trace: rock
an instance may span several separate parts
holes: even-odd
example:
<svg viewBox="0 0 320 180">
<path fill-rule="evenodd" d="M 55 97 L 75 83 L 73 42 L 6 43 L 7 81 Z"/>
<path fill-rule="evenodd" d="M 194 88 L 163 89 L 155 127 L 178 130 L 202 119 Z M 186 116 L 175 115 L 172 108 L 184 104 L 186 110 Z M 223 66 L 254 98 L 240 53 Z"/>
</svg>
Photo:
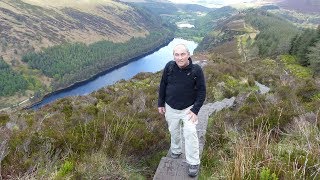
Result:
<svg viewBox="0 0 320 180">
<path fill-rule="evenodd" d="M 259 91 L 257 91 L 261 94 L 264 94 L 270 91 L 270 88 L 264 85 L 259 83 L 260 82 L 255 81 L 255 84 L 259 87 Z"/>
<path fill-rule="evenodd" d="M 19 130 L 19 126 L 15 123 L 11 122 L 7 122 L 9 123 L 6 123 L 6 128 L 12 131 L 13 131 L 16 130 L 14 131 Z"/>
</svg>

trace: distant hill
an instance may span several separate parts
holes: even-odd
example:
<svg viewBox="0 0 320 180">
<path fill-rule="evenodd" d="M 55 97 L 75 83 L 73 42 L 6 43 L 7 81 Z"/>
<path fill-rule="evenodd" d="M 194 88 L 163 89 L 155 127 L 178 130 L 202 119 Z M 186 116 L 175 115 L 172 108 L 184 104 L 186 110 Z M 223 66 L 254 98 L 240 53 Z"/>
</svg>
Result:
<svg viewBox="0 0 320 180">
<path fill-rule="evenodd" d="M 285 9 L 294 10 L 296 10 L 307 13 L 319 13 L 320 11 L 320 1 L 318 0 L 269 0 L 267 1 L 272 2 L 276 4 Z"/>
<path fill-rule="evenodd" d="M 152 12 L 156 14 L 174 14 L 181 10 L 181 11 L 190 12 L 195 12 L 199 11 L 200 12 L 207 12 L 212 11 L 212 8 L 209 8 L 201 5 L 195 4 L 175 4 L 169 1 L 163 0 L 122 0 L 120 1 L 131 3 L 138 6 L 147 8 L 148 9 Z"/>
<path fill-rule="evenodd" d="M 229 6 L 226 6 L 215 10 L 210 12 L 205 16 L 202 19 L 199 24 L 195 24 L 198 26 L 204 27 L 209 33 L 205 36 L 196 49 L 196 51 L 206 51 L 211 49 L 216 46 L 225 42 L 233 38 L 234 35 L 241 34 L 240 30 L 235 30 L 234 26 L 242 26 L 243 24 L 242 20 L 243 16 L 242 14 L 239 14 L 237 10 Z"/>
<path fill-rule="evenodd" d="M 110 40 L 114 42 L 123 42 L 128 40 L 132 37 L 144 37 L 149 34 L 150 29 L 159 27 L 156 21 L 152 21 L 151 17 L 145 14 L 139 10 L 123 3 L 110 0 L 100 0 L 96 1 L 92 0 L 80 0 L 66 3 L 61 0 L 52 1 L 48 0 L 2 0 L 0 3 L 0 52 L 6 62 L 9 62 L 12 58 L 16 58 L 28 51 L 39 50 L 37 49 L 67 42 L 83 42 L 87 44 L 102 40 Z"/>
<path fill-rule="evenodd" d="M 249 55 L 252 57 L 262 56 L 260 57 L 272 56 L 288 52 L 290 47 L 290 40 L 300 31 L 294 25 L 280 17 L 270 13 L 260 10 L 249 10 L 235 15 L 219 22 L 212 32 L 208 33 L 199 44 L 195 51 L 201 52 L 206 51 L 224 53 L 230 49 L 231 45 L 232 44 L 240 42 L 239 35 L 242 35 L 243 46 L 250 50 Z M 234 47 L 237 48 L 238 44 Z M 237 57 L 232 55 L 231 57 Z"/>
</svg>

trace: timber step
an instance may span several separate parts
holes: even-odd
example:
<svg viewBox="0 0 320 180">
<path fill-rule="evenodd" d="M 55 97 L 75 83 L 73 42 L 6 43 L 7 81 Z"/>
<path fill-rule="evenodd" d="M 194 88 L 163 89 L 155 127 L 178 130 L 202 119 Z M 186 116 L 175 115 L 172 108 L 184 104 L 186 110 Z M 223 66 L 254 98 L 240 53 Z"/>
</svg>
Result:
<svg viewBox="0 0 320 180">
<path fill-rule="evenodd" d="M 184 149 L 184 140 L 183 143 L 182 148 L 183 150 L 182 154 L 179 159 L 174 159 L 170 157 L 170 149 L 168 152 L 167 156 L 162 158 L 159 164 L 155 174 L 153 178 L 153 180 L 179 180 L 198 179 L 198 177 L 192 178 L 188 176 L 187 172 L 188 164 L 186 163 Z M 205 105 L 203 105 L 198 114 L 198 119 L 199 123 L 197 125 L 197 131 L 199 140 L 200 156 L 201 157 L 205 143 L 205 137 L 208 120 L 208 118 L 213 112 L 222 110 L 224 108 L 230 107 L 234 104 L 235 97 L 228 99 L 221 100 L 223 101 L 213 103 L 209 103 Z"/>
</svg>

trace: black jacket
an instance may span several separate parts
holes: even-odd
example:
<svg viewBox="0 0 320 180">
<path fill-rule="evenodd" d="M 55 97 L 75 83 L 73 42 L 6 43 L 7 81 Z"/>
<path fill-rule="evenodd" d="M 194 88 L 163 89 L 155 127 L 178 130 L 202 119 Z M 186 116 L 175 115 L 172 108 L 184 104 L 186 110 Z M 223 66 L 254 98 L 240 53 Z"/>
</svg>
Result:
<svg viewBox="0 0 320 180">
<path fill-rule="evenodd" d="M 162 76 L 160 84 L 159 92 L 158 107 L 164 107 L 165 103 L 166 103 L 171 107 L 175 109 L 181 110 L 193 105 L 191 111 L 197 115 L 205 99 L 206 93 L 206 89 L 204 77 L 203 72 L 200 66 L 196 64 L 192 64 L 191 58 L 189 58 L 189 65 L 181 70 L 175 62 L 173 67 L 169 68 L 171 62 L 168 62 L 165 67 Z"/>
</svg>

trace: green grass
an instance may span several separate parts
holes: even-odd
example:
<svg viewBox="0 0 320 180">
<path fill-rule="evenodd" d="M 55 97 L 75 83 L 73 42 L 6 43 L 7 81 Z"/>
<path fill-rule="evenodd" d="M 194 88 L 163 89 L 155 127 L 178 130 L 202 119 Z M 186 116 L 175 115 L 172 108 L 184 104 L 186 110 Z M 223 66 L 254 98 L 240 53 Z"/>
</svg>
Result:
<svg viewBox="0 0 320 180">
<path fill-rule="evenodd" d="M 284 63 L 285 66 L 287 70 L 288 70 L 295 76 L 302 79 L 306 79 L 311 78 L 313 73 L 311 69 L 310 68 L 299 65 L 298 61 L 297 60 L 294 56 L 288 55 L 282 55 L 280 58 L 281 62 Z"/>
</svg>

